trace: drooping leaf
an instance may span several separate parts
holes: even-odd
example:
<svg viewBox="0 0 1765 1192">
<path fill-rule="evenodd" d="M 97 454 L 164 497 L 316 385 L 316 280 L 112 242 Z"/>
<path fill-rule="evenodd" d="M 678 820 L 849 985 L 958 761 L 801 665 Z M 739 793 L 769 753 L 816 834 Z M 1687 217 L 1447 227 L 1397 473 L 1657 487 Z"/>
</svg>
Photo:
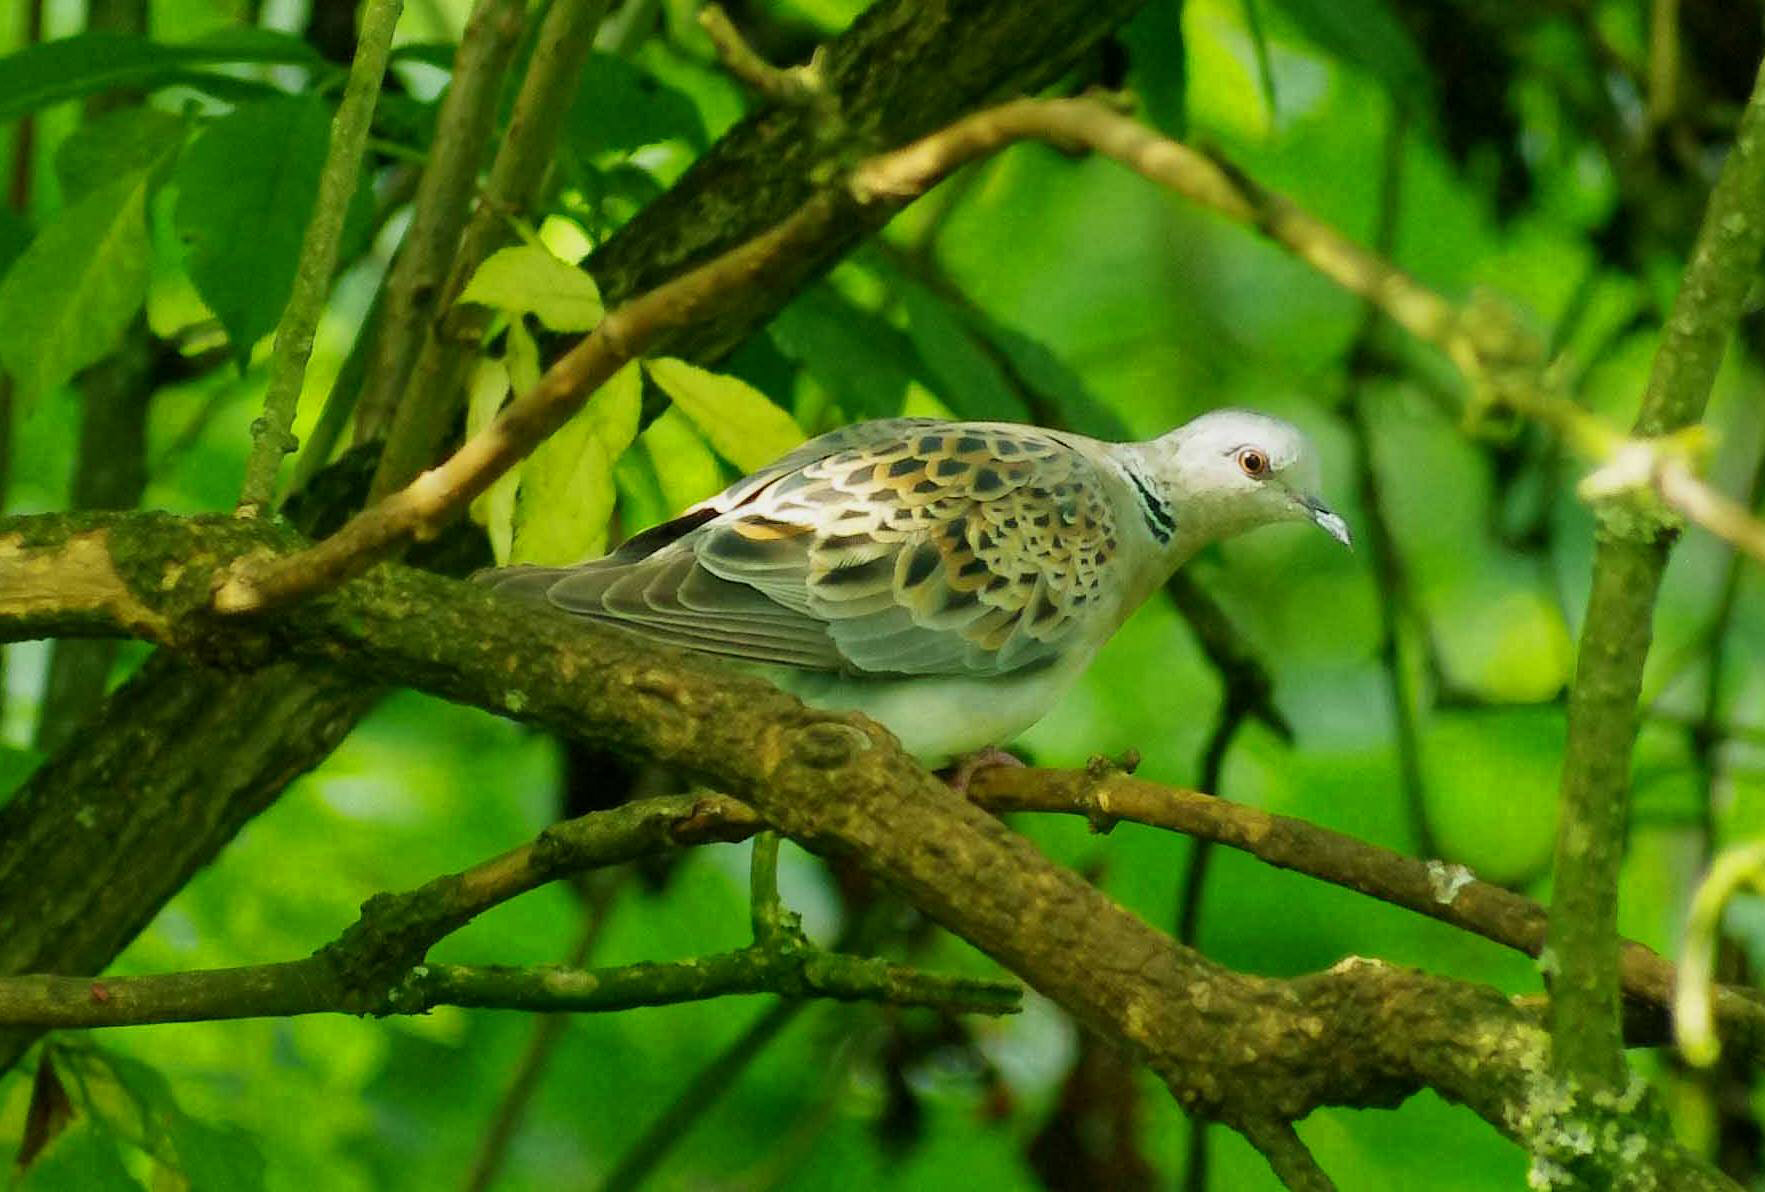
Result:
<svg viewBox="0 0 1765 1192">
<path fill-rule="evenodd" d="M 147 1153 L 179 1176 L 191 1192 L 260 1192 L 264 1185 L 264 1161 L 252 1137 L 233 1127 L 211 1125 L 184 1112 L 167 1080 L 156 1069 L 126 1054 L 88 1045 L 57 1048 L 56 1055 L 79 1074 L 72 1084 L 81 1100 L 81 1109 L 107 1134 Z"/>
<path fill-rule="evenodd" d="M 614 465 L 636 437 L 641 403 L 641 375 L 634 361 L 606 382 L 568 423 L 546 440 L 523 465 L 516 501 L 511 561 L 558 564 L 577 562 L 604 551 L 615 498 Z"/>
<path fill-rule="evenodd" d="M 1028 422 L 1030 413 L 997 360 L 973 335 L 953 308 L 916 283 L 902 282 L 898 288 L 908 315 L 908 333 L 929 371 L 938 396 L 962 418 Z"/>
<path fill-rule="evenodd" d="M 52 1049 L 45 1049 L 39 1057 L 33 1080 L 23 1131 L 15 1161 L 18 1170 L 28 1169 L 48 1145 L 67 1128 L 73 1118 L 74 1110 L 66 1090 L 54 1066 Z"/>
<path fill-rule="evenodd" d="M 323 66 L 323 59 L 303 39 L 266 30 L 252 30 L 249 37 L 237 35 L 178 45 L 166 45 L 141 36 L 107 33 L 88 33 L 39 43 L 0 59 L 0 124 L 48 104 L 120 87 L 148 89 L 169 83 L 188 81 L 195 68 L 226 63 L 252 62 Z"/>
<path fill-rule="evenodd" d="M 69 379 L 76 371 L 106 355 L 144 300 L 150 272 L 150 247 L 145 212 L 147 173 L 139 171 L 116 178 L 62 211 L 41 230 L 0 281 L 0 364 L 16 381 L 21 402 L 29 406 L 42 394 Z"/>
<path fill-rule="evenodd" d="M 66 202 L 75 202 L 98 187 L 121 175 L 138 171 L 148 171 L 152 183 L 158 183 L 157 171 L 170 160 L 184 140 L 187 125 L 176 115 L 148 107 L 133 106 L 118 109 L 82 124 L 63 142 L 56 155 L 55 164 Z"/>
<path fill-rule="evenodd" d="M 174 215 L 174 227 L 189 246 L 186 267 L 202 299 L 220 319 L 238 356 L 243 360 L 257 341 L 275 327 L 290 296 L 304 231 L 314 205 L 329 137 L 329 113 L 321 100 L 309 96 L 278 99 L 240 107 L 205 130 L 183 154 L 175 176 L 180 193 Z"/>
<path fill-rule="evenodd" d="M 44 1151 L 38 1160 L 11 1185 L 18 1192 L 142 1192 L 142 1186 L 129 1172 L 123 1161 L 115 1139 L 99 1125 L 88 1121 L 79 1123 L 61 1135 Z"/>
<path fill-rule="evenodd" d="M 581 332 L 592 329 L 605 314 L 598 288 L 590 274 L 557 258 L 542 245 L 533 244 L 501 249 L 483 262 L 468 283 L 458 300 L 494 307 L 516 315 L 530 313 L 552 331 Z"/>
<path fill-rule="evenodd" d="M 610 54 L 592 53 L 582 72 L 580 84 L 566 116 L 565 138 L 572 149 L 586 159 L 611 150 L 624 152 L 670 140 L 681 140 L 698 149 L 706 143 L 705 128 L 696 108 L 686 96 L 625 59 Z"/>
<path fill-rule="evenodd" d="M 724 476 L 714 454 L 691 422 L 678 407 L 671 407 L 653 421 L 639 437 L 650 460 L 669 515 L 674 515 L 724 488 Z"/>
<path fill-rule="evenodd" d="M 804 441 L 805 435 L 788 413 L 770 401 L 766 396 L 739 379 L 705 370 L 677 359 L 666 358 L 644 361 L 649 375 L 705 437 L 717 453 L 745 472 L 765 466 Z"/>
<path fill-rule="evenodd" d="M 886 321 L 851 302 L 828 285 L 814 285 L 774 318 L 772 337 L 786 355 L 800 364 L 855 420 L 897 416 L 908 386 L 922 366 L 910 341 Z"/>
<path fill-rule="evenodd" d="M 1320 47 L 1349 64 L 1358 67 L 1380 81 L 1399 103 L 1412 103 L 1432 92 L 1432 80 L 1421 52 L 1387 0 L 1274 0 L 1297 28 Z"/>
</svg>

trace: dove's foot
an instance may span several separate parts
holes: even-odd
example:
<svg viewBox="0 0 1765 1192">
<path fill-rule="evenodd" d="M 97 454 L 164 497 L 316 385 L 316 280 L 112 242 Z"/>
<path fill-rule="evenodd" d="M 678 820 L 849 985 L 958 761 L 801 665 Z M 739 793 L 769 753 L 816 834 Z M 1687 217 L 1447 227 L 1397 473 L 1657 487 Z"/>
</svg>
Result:
<svg viewBox="0 0 1765 1192">
<path fill-rule="evenodd" d="M 1013 754 L 994 746 L 989 746 L 983 749 L 963 755 L 938 773 L 955 793 L 966 796 L 968 787 L 976 774 L 983 770 L 994 767 L 1010 767 L 1021 768 L 1026 764 Z"/>
</svg>

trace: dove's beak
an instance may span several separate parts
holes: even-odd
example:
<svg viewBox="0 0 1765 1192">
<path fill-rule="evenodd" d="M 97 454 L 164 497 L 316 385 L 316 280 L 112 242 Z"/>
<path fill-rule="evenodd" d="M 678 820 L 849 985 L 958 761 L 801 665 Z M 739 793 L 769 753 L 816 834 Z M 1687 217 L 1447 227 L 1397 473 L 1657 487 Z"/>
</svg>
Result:
<svg viewBox="0 0 1765 1192">
<path fill-rule="evenodd" d="M 1300 497 L 1300 503 L 1308 516 L 1316 525 L 1345 547 L 1352 547 L 1352 537 L 1348 526 L 1344 519 L 1330 509 L 1316 496 Z"/>
</svg>

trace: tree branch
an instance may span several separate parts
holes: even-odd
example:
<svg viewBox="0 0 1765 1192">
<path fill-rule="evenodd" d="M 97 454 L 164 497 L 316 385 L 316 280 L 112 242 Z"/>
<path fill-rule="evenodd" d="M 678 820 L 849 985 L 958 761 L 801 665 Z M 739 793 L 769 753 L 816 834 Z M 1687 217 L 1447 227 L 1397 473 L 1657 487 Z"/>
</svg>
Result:
<svg viewBox="0 0 1765 1192">
<path fill-rule="evenodd" d="M 1630 769 L 1643 667 L 1650 644 L 1655 597 L 1666 565 L 1671 536 L 1643 510 L 1613 502 L 1604 513 L 1569 708 L 1550 935 L 1554 961 L 1552 1016 L 1553 1062 L 1559 1074 L 1590 1088 L 1615 1088 L 1623 1085 L 1616 921 L 1618 875 L 1625 842 Z M 1719 364 L 1765 244 L 1765 76 L 1762 70 L 1711 198 L 1657 355 L 1634 431 L 1637 437 L 1659 437 L 1695 423 L 1702 415 Z"/>
<path fill-rule="evenodd" d="M 442 1005 L 548 1013 L 616 1011 L 735 995 L 760 993 L 931 1006 L 959 1012 L 1004 1013 L 1016 1011 L 1019 992 L 1014 984 L 925 973 L 869 958 L 817 951 L 784 952 L 748 949 L 675 963 L 584 969 L 549 966 L 514 968 L 418 963 L 382 989 L 368 990 L 347 982 L 321 955 L 293 962 L 239 968 L 99 979 L 33 975 L 0 978 L 0 1025 L 67 1029 L 290 1016 L 330 1012 L 373 1015 L 420 1014 Z"/>
<path fill-rule="evenodd" d="M 1154 1068 L 1186 1110 L 1240 1127 L 1259 1120 L 1296 1120 L 1320 1105 L 1391 1105 L 1426 1085 L 1468 1105 L 1504 1133 L 1545 1156 L 1561 1153 L 1565 1114 L 1602 1136 L 1635 1137 L 1633 1168 L 1683 1187 L 1713 1186 L 1699 1162 L 1642 1128 L 1629 1109 L 1583 1099 L 1553 1115 L 1527 1112 L 1548 1046 L 1535 1012 L 1491 990 L 1361 960 L 1289 982 L 1230 972 L 1155 931 L 924 771 L 884 730 L 860 717 L 817 711 L 757 679 L 731 673 L 707 659 L 649 647 L 634 637 L 523 606 L 517 611 L 481 588 L 390 565 L 271 619 L 216 618 L 206 610 L 212 578 L 245 552 L 292 548 L 295 537 L 261 522 L 138 514 L 18 518 L 0 524 L 0 618 L 7 637 L 44 624 L 114 632 L 124 623 L 215 662 L 248 666 L 269 655 L 324 661 L 377 683 L 398 682 L 520 718 L 600 747 L 668 761 L 725 789 L 791 838 L 818 852 L 850 857 L 887 881 L 929 916 L 985 951 L 1090 1026 L 1129 1047 Z M 412 939 L 477 905 L 469 889 L 459 906 L 413 917 Z M 406 925 L 391 917 L 376 933 L 396 944 Z M 54 604 L 65 582 L 76 607 Z"/>
</svg>

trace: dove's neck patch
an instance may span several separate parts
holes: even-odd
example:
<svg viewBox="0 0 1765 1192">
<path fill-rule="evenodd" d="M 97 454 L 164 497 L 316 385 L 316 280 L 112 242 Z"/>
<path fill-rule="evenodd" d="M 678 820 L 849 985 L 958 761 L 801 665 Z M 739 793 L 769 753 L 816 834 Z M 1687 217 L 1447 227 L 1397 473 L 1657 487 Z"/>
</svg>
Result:
<svg viewBox="0 0 1765 1192">
<path fill-rule="evenodd" d="M 1143 517 L 1149 530 L 1160 545 L 1168 545 L 1176 529 L 1175 519 L 1168 503 L 1156 495 L 1152 487 L 1132 462 L 1124 461 L 1123 470 L 1135 490 Z"/>
</svg>

